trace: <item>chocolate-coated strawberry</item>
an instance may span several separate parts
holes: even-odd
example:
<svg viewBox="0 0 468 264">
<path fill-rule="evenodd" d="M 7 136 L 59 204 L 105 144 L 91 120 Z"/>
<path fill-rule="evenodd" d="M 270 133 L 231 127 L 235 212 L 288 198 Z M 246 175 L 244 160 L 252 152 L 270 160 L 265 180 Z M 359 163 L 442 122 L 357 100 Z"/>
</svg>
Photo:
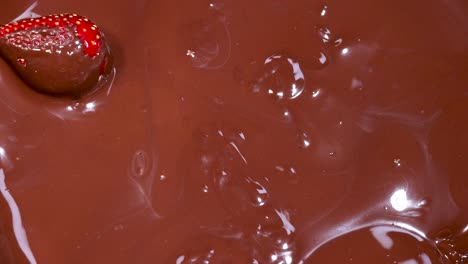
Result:
<svg viewBox="0 0 468 264">
<path fill-rule="evenodd" d="M 33 88 L 41 92 L 56 95 L 79 95 L 94 88 L 101 76 L 109 71 L 110 67 L 109 59 L 110 53 L 102 33 L 97 26 L 85 17 L 74 14 L 60 14 L 16 21 L 0 27 L 0 54 L 15 70 L 24 81 Z"/>
</svg>

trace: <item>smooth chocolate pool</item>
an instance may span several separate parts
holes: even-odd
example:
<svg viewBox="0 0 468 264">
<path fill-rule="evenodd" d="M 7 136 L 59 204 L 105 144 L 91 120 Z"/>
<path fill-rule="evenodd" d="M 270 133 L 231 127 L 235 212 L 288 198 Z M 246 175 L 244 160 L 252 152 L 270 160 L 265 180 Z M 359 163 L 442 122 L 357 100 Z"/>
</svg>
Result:
<svg viewBox="0 0 468 264">
<path fill-rule="evenodd" d="M 98 91 L 78 100 L 54 98 L 39 94 L 28 87 L 3 60 L 0 64 L 0 264 L 179 263 L 398 263 L 403 264 L 468 263 L 468 2 L 459 0 L 397 1 L 233 0 L 206 1 L 196 0 L 85 0 L 75 1 L 39 0 L 31 12 L 41 15 L 66 12 L 81 14 L 94 20 L 106 34 L 115 60 L 115 69 Z M 0 7 L 0 24 L 11 22 L 35 2 L 8 0 Z"/>
</svg>

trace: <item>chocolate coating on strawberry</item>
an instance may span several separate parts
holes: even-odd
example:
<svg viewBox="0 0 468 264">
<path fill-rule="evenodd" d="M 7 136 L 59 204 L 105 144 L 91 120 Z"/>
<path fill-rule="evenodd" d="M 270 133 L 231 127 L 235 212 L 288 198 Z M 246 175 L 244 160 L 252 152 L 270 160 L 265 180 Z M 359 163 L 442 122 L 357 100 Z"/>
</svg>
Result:
<svg viewBox="0 0 468 264">
<path fill-rule="evenodd" d="M 111 66 L 109 62 L 110 53 L 104 37 L 99 28 L 88 19 L 74 14 L 62 14 L 18 21 L 0 27 L 0 54 L 15 70 L 28 85 L 41 92 L 56 95 L 79 95 L 94 88 L 101 76 L 110 71 Z"/>
</svg>

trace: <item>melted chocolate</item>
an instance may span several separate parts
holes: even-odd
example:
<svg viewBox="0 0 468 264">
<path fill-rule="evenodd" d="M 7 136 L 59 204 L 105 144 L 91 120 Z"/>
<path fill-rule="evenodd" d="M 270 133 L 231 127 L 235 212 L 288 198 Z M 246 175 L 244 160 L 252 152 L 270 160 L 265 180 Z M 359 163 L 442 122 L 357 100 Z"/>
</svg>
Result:
<svg viewBox="0 0 468 264">
<path fill-rule="evenodd" d="M 7 263 L 333 263 L 466 263 L 468 259 L 468 138 L 468 52 L 468 5 L 460 1 L 380 1 L 366 0 L 329 2 L 268 0 L 248 1 L 114 1 L 83 0 L 78 3 L 50 0 L 41 2 L 32 10 L 36 13 L 76 12 L 90 17 L 107 33 L 115 60 L 115 72 L 102 82 L 99 90 L 78 100 L 50 98 L 30 90 L 15 75 L 7 63 L 0 61 L 0 180 L 0 263 Z M 0 11 L 1 23 L 7 23 L 29 7 L 25 3 L 10 1 Z"/>
</svg>

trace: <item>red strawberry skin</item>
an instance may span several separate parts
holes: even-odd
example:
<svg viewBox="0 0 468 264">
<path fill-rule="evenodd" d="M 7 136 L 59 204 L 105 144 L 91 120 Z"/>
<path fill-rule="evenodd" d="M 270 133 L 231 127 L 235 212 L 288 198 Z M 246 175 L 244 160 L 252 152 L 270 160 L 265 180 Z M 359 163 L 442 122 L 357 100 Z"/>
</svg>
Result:
<svg viewBox="0 0 468 264">
<path fill-rule="evenodd" d="M 40 92 L 58 96 L 76 96 L 81 95 L 93 89 L 103 75 L 110 71 L 110 50 L 101 31 L 87 18 L 73 14 L 61 14 L 32 19 L 28 19 L 10 23 L 0 28 L 0 54 L 14 69 L 23 80 L 31 87 Z"/>
</svg>

